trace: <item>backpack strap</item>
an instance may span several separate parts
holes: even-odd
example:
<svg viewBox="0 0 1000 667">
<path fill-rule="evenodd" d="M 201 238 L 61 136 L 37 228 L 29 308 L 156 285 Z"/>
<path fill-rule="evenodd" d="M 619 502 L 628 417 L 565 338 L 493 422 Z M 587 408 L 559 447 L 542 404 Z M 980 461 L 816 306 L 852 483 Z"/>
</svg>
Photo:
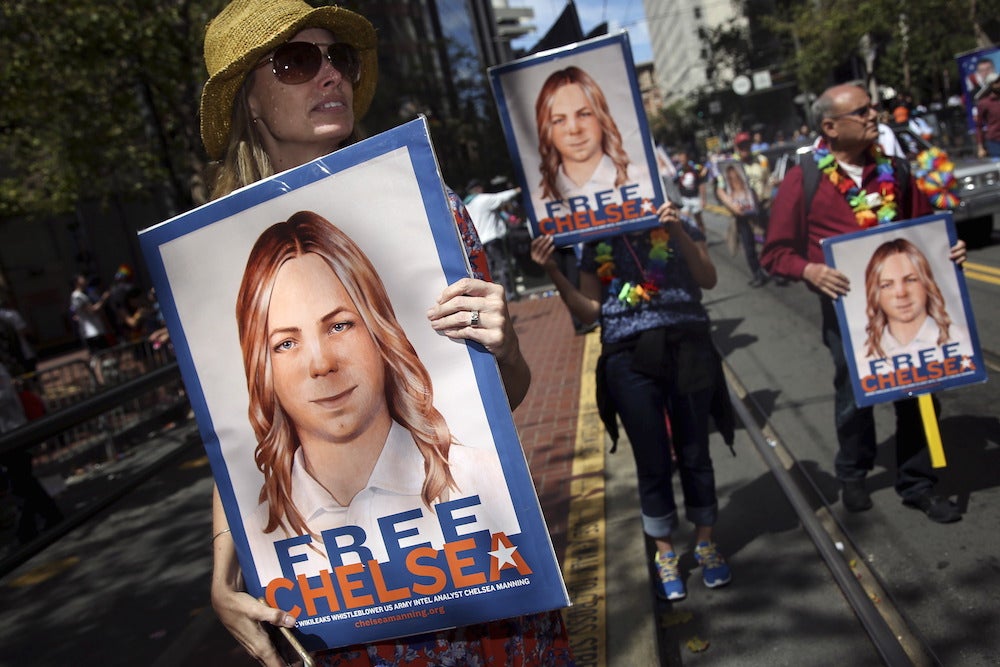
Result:
<svg viewBox="0 0 1000 667">
<path fill-rule="evenodd" d="M 911 175 L 911 165 L 907 159 L 894 156 L 890 158 L 893 166 L 896 183 L 898 187 L 898 192 L 897 203 L 900 204 L 908 200 Z"/>
<path fill-rule="evenodd" d="M 811 153 L 803 156 L 799 163 L 802 173 L 803 211 L 803 221 L 807 218 L 810 211 L 812 201 L 818 188 L 821 174 Z"/>
</svg>

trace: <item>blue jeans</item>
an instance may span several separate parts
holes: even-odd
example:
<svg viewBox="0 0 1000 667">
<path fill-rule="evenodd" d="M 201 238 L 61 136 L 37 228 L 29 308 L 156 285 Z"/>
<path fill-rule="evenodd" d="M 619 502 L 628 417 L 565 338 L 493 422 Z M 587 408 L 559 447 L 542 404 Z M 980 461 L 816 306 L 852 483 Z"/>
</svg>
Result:
<svg viewBox="0 0 1000 667">
<path fill-rule="evenodd" d="M 678 514 L 672 487 L 673 464 L 670 451 L 670 439 L 665 420 L 669 413 L 674 448 L 684 496 L 686 518 L 697 526 L 715 525 L 718 512 L 713 464 L 710 457 L 708 424 L 712 387 L 689 394 L 678 394 L 670 381 L 656 379 L 632 370 L 633 350 L 624 350 L 610 356 L 605 363 L 608 389 L 630 442 L 636 463 L 642 518 L 644 530 L 651 538 L 667 538 L 678 525 Z"/>
<path fill-rule="evenodd" d="M 873 411 L 872 407 L 860 408 L 856 405 L 833 301 L 822 295 L 821 300 L 823 341 L 831 352 L 835 369 L 834 383 L 835 391 L 835 424 L 839 447 L 835 459 L 836 477 L 842 481 L 864 479 L 874 466 L 877 448 Z M 917 399 L 913 398 L 893 402 L 896 419 L 895 447 L 897 471 L 895 489 L 903 499 L 911 499 L 931 489 L 937 483 L 937 477 L 933 472 Z M 939 402 L 934 398 L 935 413 L 940 411 Z"/>
<path fill-rule="evenodd" d="M 737 216 L 735 221 L 740 242 L 743 248 L 746 261 L 752 277 L 758 277 L 762 272 L 758 257 L 756 244 L 752 224 L 757 221 L 757 215 L 752 216 Z"/>
<path fill-rule="evenodd" d="M 508 300 L 512 299 L 516 294 L 512 283 L 508 266 L 508 256 L 504 238 L 498 238 L 483 244 L 492 281 L 503 286 Z"/>
<path fill-rule="evenodd" d="M 987 140 L 983 143 L 989 157 L 1000 157 L 1000 141 L 991 140 Z"/>
</svg>

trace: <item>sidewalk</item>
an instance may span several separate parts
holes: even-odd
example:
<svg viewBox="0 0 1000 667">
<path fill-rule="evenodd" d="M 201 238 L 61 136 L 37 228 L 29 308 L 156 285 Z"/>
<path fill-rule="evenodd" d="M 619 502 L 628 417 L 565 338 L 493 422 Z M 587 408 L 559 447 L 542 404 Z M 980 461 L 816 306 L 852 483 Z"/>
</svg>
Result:
<svg viewBox="0 0 1000 667">
<path fill-rule="evenodd" d="M 191 446 L 181 462 L 111 508 L 103 519 L 72 532 L 0 582 L 0 605 L 11 612 L 0 631 L 0 666 L 69 664 L 92 665 L 256 665 L 216 619 L 209 606 L 210 544 L 210 471 L 200 445 Z M 531 292 L 510 306 L 534 379 L 527 399 L 514 415 L 557 554 L 561 561 L 567 546 L 569 496 L 584 338 L 576 336 L 559 298 L 534 298 Z M 161 445 L 152 441 L 145 446 L 155 448 Z"/>
<path fill-rule="evenodd" d="M 534 298 L 530 294 L 510 307 L 534 381 L 525 402 L 515 412 L 515 420 L 558 556 L 575 605 L 565 612 L 580 667 L 700 664 L 768 664 L 774 656 L 755 645 L 757 636 L 765 636 L 787 656 L 820 656 L 818 649 L 857 665 L 868 644 L 825 573 L 752 449 L 738 437 L 736 460 L 713 434 L 722 509 L 721 546 L 734 564 L 734 583 L 725 589 L 707 590 L 701 584 L 687 545 L 680 549 L 690 595 L 683 603 L 667 604 L 655 600 L 638 510 L 633 459 L 624 435 L 617 454 L 609 455 L 602 425 L 592 419 L 581 432 L 580 404 L 592 398 L 592 369 L 582 366 L 589 346 L 591 361 L 599 345 L 597 333 L 577 337 L 559 297 Z M 256 664 L 218 622 L 207 601 L 210 564 L 209 471 L 199 445 L 193 445 L 176 466 L 112 508 L 106 518 L 71 533 L 6 579 L 0 591 L 0 604 L 12 611 L 0 633 L 1 665 L 38 664 L 193 666 Z M 570 533 L 578 545 L 596 530 L 603 539 L 585 542 L 601 550 L 602 559 L 587 551 L 566 560 Z M 791 600 L 798 600 L 785 613 L 792 637 L 775 628 L 762 609 L 780 609 Z M 574 476 L 574 458 L 597 456 L 597 473 Z M 810 610 L 824 609 L 824 641 L 802 629 L 818 618 Z M 686 643 L 696 637 L 709 643 L 709 651 L 693 654 Z M 773 570 L 773 553 L 788 557 L 788 567 Z M 590 484 L 585 494 L 573 495 L 573 484 L 585 478 Z M 582 500 L 595 512 L 570 515 Z M 679 546 L 690 537 L 689 525 L 678 532 Z M 820 664 L 805 658 L 798 664 Z"/>
</svg>

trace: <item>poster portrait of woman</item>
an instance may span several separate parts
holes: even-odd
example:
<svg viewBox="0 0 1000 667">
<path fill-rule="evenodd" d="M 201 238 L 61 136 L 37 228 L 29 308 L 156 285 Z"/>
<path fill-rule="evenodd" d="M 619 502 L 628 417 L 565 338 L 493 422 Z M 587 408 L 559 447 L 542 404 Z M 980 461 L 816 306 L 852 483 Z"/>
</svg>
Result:
<svg viewBox="0 0 1000 667">
<path fill-rule="evenodd" d="M 224 512 L 228 542 L 213 542 L 235 554 L 246 593 L 294 616 L 301 641 L 311 650 L 373 641 L 565 606 L 569 601 L 514 422 L 501 365 L 485 343 L 459 336 L 438 317 L 443 308 L 463 329 L 476 328 L 480 310 L 481 247 L 456 198 L 443 183 L 425 119 L 421 118 L 257 182 L 141 232 L 140 237 L 215 481 L 218 511 Z M 396 608 L 433 602 L 440 613 L 395 615 Z"/>
<path fill-rule="evenodd" d="M 518 179 L 530 200 L 529 215 L 533 234 L 552 234 L 558 246 L 622 232 L 621 226 L 640 228 L 655 225 L 654 210 L 663 201 L 662 186 L 625 32 L 534 55 L 490 70 L 505 135 L 514 160 Z"/>
<path fill-rule="evenodd" d="M 717 190 L 718 195 L 731 210 L 739 211 L 747 215 L 753 214 L 757 209 L 757 201 L 741 162 L 737 160 L 720 160 L 716 167 L 722 186 Z"/>
<path fill-rule="evenodd" d="M 922 366 L 928 362 L 942 360 L 944 345 L 948 346 L 948 352 L 964 355 L 972 354 L 968 334 L 963 324 L 953 321 L 926 256 L 915 244 L 902 237 L 883 242 L 871 256 L 865 271 L 866 314 L 868 319 L 862 357 L 858 358 L 858 371 L 861 376 L 872 374 L 872 361 L 902 358 L 905 354 L 914 366 Z M 890 364 L 877 364 L 874 369 L 891 369 Z"/>
<path fill-rule="evenodd" d="M 889 224 L 831 238 L 822 243 L 827 262 L 845 274 L 851 283 L 847 294 L 834 302 L 843 335 L 845 356 L 856 363 L 847 365 L 854 381 L 855 399 L 861 406 L 902 398 L 914 392 L 925 393 L 986 379 L 973 316 L 963 276 L 948 256 L 956 235 L 950 213 L 946 212 L 922 218 Z"/>
<path fill-rule="evenodd" d="M 432 380 L 395 316 L 391 301 L 374 266 L 352 239 L 323 217 L 311 211 L 301 211 L 263 231 L 251 250 L 235 305 L 248 392 L 250 422 L 258 442 L 252 453 L 263 478 L 259 505 L 247 523 L 252 549 L 268 550 L 276 538 L 311 535 L 313 548 L 299 548 L 296 572 L 310 575 L 330 565 L 330 556 L 322 543 L 322 532 L 349 527 L 355 549 L 335 558 L 337 564 L 389 559 L 378 521 L 382 517 L 411 513 L 396 526 L 413 532 L 399 547 L 428 543 L 439 549 L 445 540 L 434 508 L 439 502 L 477 496 L 466 512 L 475 519 L 463 525 L 462 531 L 519 532 L 499 460 L 494 452 L 466 447 L 456 441 L 441 413 L 434 407 Z"/>
<path fill-rule="evenodd" d="M 598 191 L 609 191 L 636 180 L 637 167 L 633 164 L 624 148 L 620 131 L 610 112 L 607 100 L 600 86 L 587 72 L 573 65 L 549 74 L 538 95 L 535 104 L 541 179 L 539 187 L 542 201 L 565 200 Z"/>
</svg>

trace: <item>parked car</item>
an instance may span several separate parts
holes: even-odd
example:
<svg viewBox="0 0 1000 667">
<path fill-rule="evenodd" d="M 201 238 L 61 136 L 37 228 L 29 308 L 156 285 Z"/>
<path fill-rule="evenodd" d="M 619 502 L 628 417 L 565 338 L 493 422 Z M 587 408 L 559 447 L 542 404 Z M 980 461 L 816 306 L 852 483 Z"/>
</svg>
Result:
<svg viewBox="0 0 1000 667">
<path fill-rule="evenodd" d="M 952 210 L 958 234 L 968 244 L 974 247 L 988 244 L 992 236 L 995 214 L 1000 213 L 1000 162 L 990 159 L 951 157 L 955 167 L 954 175 L 958 185 L 956 192 L 960 202 Z M 784 145 L 773 146 L 763 153 L 768 157 L 772 171 L 772 182 L 776 190 L 788 169 L 799 162 L 803 155 L 811 154 L 811 146 Z M 932 147 L 930 143 L 904 126 L 892 128 L 913 169 L 917 169 L 916 158 L 919 153 Z"/>
</svg>

